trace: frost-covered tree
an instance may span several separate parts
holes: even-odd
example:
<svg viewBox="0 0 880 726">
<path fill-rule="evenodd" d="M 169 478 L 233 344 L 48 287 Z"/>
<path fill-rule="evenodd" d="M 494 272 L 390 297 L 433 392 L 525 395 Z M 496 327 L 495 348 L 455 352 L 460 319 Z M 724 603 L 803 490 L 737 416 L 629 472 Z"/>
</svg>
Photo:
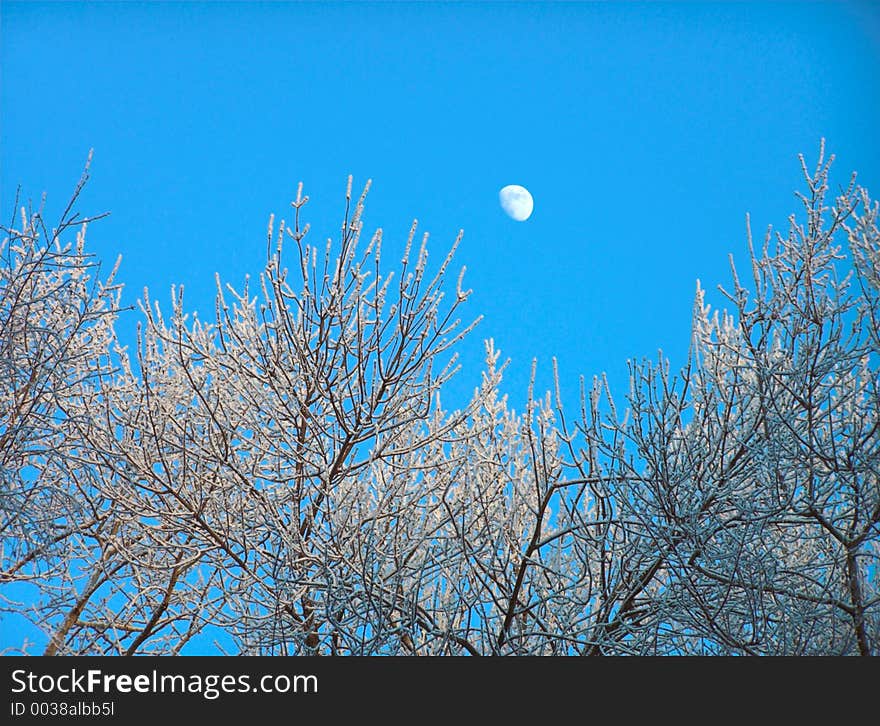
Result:
<svg viewBox="0 0 880 726">
<path fill-rule="evenodd" d="M 748 278 L 741 277 L 731 259 L 733 286 L 726 294 L 734 313 L 711 313 L 698 284 L 689 366 L 675 377 L 666 362 L 633 364 L 627 409 L 611 416 L 603 420 L 591 405 L 585 428 L 591 461 L 586 471 L 599 473 L 639 564 L 611 566 L 614 581 L 588 650 L 610 652 L 797 654 L 879 654 L 880 646 L 880 403 L 878 392 L 880 245 L 876 203 L 852 181 L 831 204 L 828 199 L 829 165 L 823 151 L 813 174 L 801 160 L 808 193 L 798 195 L 805 211 L 801 220 L 792 215 L 787 235 L 768 233 L 760 252 L 749 242 Z"/>
<path fill-rule="evenodd" d="M 878 403 L 880 324 L 880 239 L 876 205 L 854 181 L 831 203 L 828 199 L 829 164 L 821 156 L 806 182 L 803 219 L 792 216 L 788 235 L 768 235 L 760 251 L 749 242 L 748 277 L 734 266 L 729 313 L 711 311 L 698 284 L 689 363 L 675 375 L 666 359 L 631 364 L 630 391 L 620 398 L 601 376 L 582 384 L 575 416 L 568 413 L 560 382 L 545 396 L 530 391 L 525 411 L 512 411 L 502 390 L 503 361 L 490 339 L 481 383 L 461 411 L 444 409 L 440 391 L 456 369 L 456 344 L 476 323 L 462 322 L 463 274 L 447 283 L 455 247 L 435 266 L 414 223 L 397 269 L 382 265 L 382 231 L 362 240 L 364 200 L 347 190 L 340 234 L 319 247 L 310 244 L 300 186 L 290 225 L 269 220 L 265 269 L 236 289 L 218 280 L 215 311 L 208 321 L 187 312 L 181 287 L 173 291 L 169 314 L 145 292 L 134 356 L 118 345 L 119 289 L 83 251 L 84 225 L 73 248 L 61 241 L 77 220 L 70 207 L 50 234 L 36 212 L 5 229 L 0 294 L 0 435 L 2 542 L 0 607 L 30 616 L 46 633 L 46 653 L 176 653 L 210 626 L 226 651 L 259 654 L 878 654 L 880 650 L 880 417 Z"/>
</svg>

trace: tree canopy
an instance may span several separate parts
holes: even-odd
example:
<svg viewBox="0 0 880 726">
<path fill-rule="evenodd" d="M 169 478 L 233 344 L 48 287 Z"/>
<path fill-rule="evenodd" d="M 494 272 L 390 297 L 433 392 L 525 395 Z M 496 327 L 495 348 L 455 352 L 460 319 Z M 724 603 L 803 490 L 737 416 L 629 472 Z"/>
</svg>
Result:
<svg viewBox="0 0 880 726">
<path fill-rule="evenodd" d="M 583 380 L 572 407 L 560 381 L 544 395 L 530 389 L 525 411 L 513 412 L 502 389 L 502 354 L 488 339 L 482 382 L 461 410 L 445 410 L 439 394 L 456 369 L 456 345 L 475 325 L 462 275 L 451 273 L 456 242 L 438 264 L 429 264 L 427 242 L 413 223 L 400 264 L 388 269 L 381 255 L 382 231 L 362 237 L 365 194 L 353 195 L 349 179 L 340 234 L 325 245 L 311 245 L 304 219 L 308 198 L 298 189 L 291 223 L 268 221 L 265 268 L 256 281 L 235 289 L 218 279 L 215 311 L 209 321 L 187 311 L 181 287 L 172 291 L 170 311 L 145 293 L 138 313 L 120 309 L 120 287 L 85 250 L 87 220 L 74 211 L 87 171 L 57 225 L 48 230 L 41 209 L 23 209 L 5 229 L 0 258 L 0 609 L 29 617 L 45 634 L 45 642 L 21 647 L 51 654 L 178 654 L 198 636 L 216 635 L 218 649 L 249 654 L 578 655 L 629 654 L 880 654 L 880 237 L 877 205 L 853 178 L 831 199 L 824 147 L 812 171 L 801 158 L 805 189 L 784 233 L 770 231 L 758 245 L 748 234 L 745 263 L 731 264 L 731 282 L 723 287 L 730 311 L 712 310 L 697 283 L 689 360 L 679 372 L 663 357 L 630 363 L 630 390 L 613 392 L 603 376 Z M 135 352 L 121 346 L 115 328 L 138 317 Z"/>
</svg>

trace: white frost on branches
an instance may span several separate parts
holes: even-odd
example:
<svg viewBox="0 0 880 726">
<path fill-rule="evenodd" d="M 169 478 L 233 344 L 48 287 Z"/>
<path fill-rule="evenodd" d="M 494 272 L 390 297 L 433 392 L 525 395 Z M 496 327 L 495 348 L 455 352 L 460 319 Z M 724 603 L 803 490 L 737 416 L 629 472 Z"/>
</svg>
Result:
<svg viewBox="0 0 880 726">
<path fill-rule="evenodd" d="M 676 375 L 665 358 L 632 363 L 628 396 L 614 399 L 604 376 L 583 383 L 575 416 L 565 408 L 561 384 L 542 397 L 531 391 L 525 412 L 514 413 L 501 389 L 504 362 L 489 339 L 481 382 L 462 411 L 446 411 L 439 394 L 457 368 L 455 346 L 475 325 L 461 323 L 463 269 L 450 295 L 447 277 L 456 246 L 433 267 L 414 222 L 397 269 L 382 266 L 382 230 L 362 241 L 365 193 L 355 200 L 349 180 L 339 237 L 313 247 L 301 217 L 309 198 L 297 189 L 292 223 L 268 221 L 266 266 L 257 280 L 236 288 L 218 279 L 215 313 L 208 321 L 186 311 L 182 286 L 173 290 L 169 315 L 145 291 L 134 359 L 115 340 L 120 290 L 84 251 L 85 223 L 67 210 L 55 231 L 47 234 L 38 211 L 5 229 L 0 274 L 0 555 L 0 607 L 29 617 L 46 633 L 46 653 L 177 653 L 207 627 L 224 632 L 222 649 L 255 654 L 878 654 L 880 638 L 880 429 L 877 364 L 880 347 L 880 239 L 877 204 L 853 181 L 832 203 L 827 200 L 829 165 L 823 151 L 813 173 L 806 169 L 802 219 L 792 215 L 787 235 L 768 233 L 760 252 L 751 243 L 747 277 L 732 264 L 731 312 L 712 311 L 698 283 L 689 364 Z M 33 595 L 24 603 L 3 592 L 11 583 L 29 583 Z M 79 224 L 76 246 L 64 246 L 62 235 Z"/>
</svg>

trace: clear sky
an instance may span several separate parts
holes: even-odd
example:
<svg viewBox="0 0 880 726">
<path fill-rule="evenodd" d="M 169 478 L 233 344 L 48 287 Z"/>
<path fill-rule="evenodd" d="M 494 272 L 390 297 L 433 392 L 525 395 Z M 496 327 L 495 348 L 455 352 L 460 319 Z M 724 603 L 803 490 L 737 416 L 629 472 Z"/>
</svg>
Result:
<svg viewBox="0 0 880 726">
<path fill-rule="evenodd" d="M 549 385 L 550 357 L 558 356 L 563 385 L 574 404 L 578 376 L 608 371 L 613 383 L 625 385 L 626 358 L 670 354 L 676 367 L 685 361 L 695 280 L 710 288 L 729 280 L 727 253 L 744 260 L 746 211 L 759 235 L 769 223 L 784 227 L 801 183 L 797 152 L 814 162 L 821 136 L 838 158 L 836 179 L 843 184 L 853 169 L 868 188 L 880 194 L 880 92 L 880 8 L 875 4 L 575 4 L 1 3 L 0 147 L 2 212 L 8 220 L 17 184 L 35 199 L 47 190 L 50 213 L 61 211 L 91 147 L 95 149 L 92 178 L 79 208 L 86 213 L 113 212 L 90 231 L 89 247 L 110 265 L 119 252 L 128 303 L 146 287 L 167 306 L 169 286 L 183 281 L 189 303 L 206 318 L 212 307 L 215 270 L 234 284 L 262 269 L 268 213 L 288 217 L 297 182 L 304 181 L 315 244 L 339 230 L 346 176 L 374 180 L 365 218 L 367 232 L 383 226 L 390 268 L 414 217 L 432 234 L 435 261 L 464 228 L 458 260 L 474 293 L 467 310 L 487 316 L 466 346 L 461 392 L 477 384 L 483 338 L 491 336 L 512 363 L 506 386 L 517 409 L 522 407 L 532 356 L 539 358 L 540 386 Z M 535 197 L 534 214 L 521 224 L 503 215 L 496 194 L 506 184 L 524 184 Z M 130 341 L 136 314 L 131 313 L 118 327 Z"/>
</svg>

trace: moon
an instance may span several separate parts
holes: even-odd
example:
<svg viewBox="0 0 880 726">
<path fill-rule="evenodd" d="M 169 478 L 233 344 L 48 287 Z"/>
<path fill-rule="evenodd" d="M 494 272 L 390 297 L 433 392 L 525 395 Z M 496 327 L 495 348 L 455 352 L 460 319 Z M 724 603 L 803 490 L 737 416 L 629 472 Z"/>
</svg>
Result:
<svg viewBox="0 0 880 726">
<path fill-rule="evenodd" d="M 506 214 L 513 219 L 520 222 L 527 220 L 533 211 L 534 204 L 532 196 L 528 190 L 522 186 L 518 185 L 507 185 L 500 190 L 499 195 L 500 205 Z"/>
</svg>

